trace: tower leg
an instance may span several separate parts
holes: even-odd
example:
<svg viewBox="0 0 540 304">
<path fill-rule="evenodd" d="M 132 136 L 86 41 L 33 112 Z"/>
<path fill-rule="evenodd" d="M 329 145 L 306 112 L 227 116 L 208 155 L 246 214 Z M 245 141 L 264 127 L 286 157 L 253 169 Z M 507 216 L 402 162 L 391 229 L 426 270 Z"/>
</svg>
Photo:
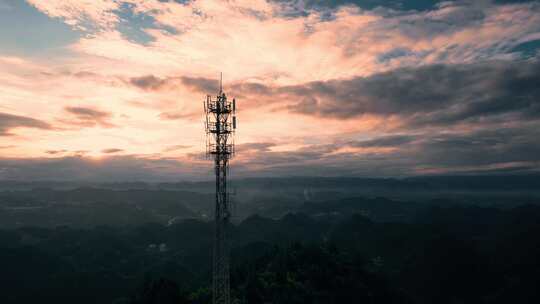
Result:
<svg viewBox="0 0 540 304">
<path fill-rule="evenodd" d="M 213 266 L 213 304 L 230 304 L 230 281 L 229 258 L 229 248 L 227 231 L 229 227 L 229 209 L 226 178 L 227 160 L 221 160 L 219 155 L 216 155 L 216 196 L 215 219 L 214 261 Z"/>
</svg>

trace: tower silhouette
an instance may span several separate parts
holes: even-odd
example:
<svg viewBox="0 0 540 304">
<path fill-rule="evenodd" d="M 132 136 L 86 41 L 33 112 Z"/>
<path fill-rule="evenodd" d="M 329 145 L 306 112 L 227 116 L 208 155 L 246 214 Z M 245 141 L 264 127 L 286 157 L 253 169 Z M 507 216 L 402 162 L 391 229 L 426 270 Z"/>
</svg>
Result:
<svg viewBox="0 0 540 304">
<path fill-rule="evenodd" d="M 215 185 L 216 189 L 215 194 L 215 232 L 213 258 L 213 304 L 230 304 L 230 279 L 229 260 L 230 248 L 228 236 L 228 230 L 230 222 L 231 210 L 229 195 L 227 188 L 227 175 L 229 167 L 229 160 L 234 156 L 234 132 L 236 128 L 236 100 L 228 101 L 227 97 L 222 88 L 222 76 L 220 76 L 220 86 L 218 95 L 214 97 L 207 95 L 204 105 L 206 120 L 205 126 L 207 136 L 206 155 L 213 158 L 215 167 Z"/>
</svg>

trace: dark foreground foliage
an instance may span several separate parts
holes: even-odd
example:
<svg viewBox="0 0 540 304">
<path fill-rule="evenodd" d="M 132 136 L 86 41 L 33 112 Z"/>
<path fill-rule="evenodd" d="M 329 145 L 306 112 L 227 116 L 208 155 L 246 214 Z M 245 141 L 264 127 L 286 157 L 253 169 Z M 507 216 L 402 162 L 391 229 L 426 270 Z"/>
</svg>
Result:
<svg viewBox="0 0 540 304">
<path fill-rule="evenodd" d="M 540 275 L 540 207 L 525 206 L 507 210 L 488 208 L 454 206 L 449 208 L 434 208 L 422 211 L 409 222 L 374 222 L 360 215 L 356 215 L 338 220 L 294 214 L 275 220 L 254 216 L 233 227 L 232 294 L 235 303 L 447 303 L 540 303 L 536 281 Z M 1 303 L 55 303 L 104 303 L 127 304 L 210 303 L 212 224 L 193 220 L 167 226 L 152 224 L 126 228 L 99 227 L 85 230 L 61 227 L 55 229 L 27 228 L 0 231 L 0 285 Z"/>
<path fill-rule="evenodd" d="M 301 244 L 295 244 L 289 247 L 280 249 L 275 248 L 271 254 L 252 263 L 237 267 L 233 277 L 236 288 L 236 294 L 240 303 L 322 303 L 346 303 L 352 299 L 364 303 L 406 303 L 405 297 L 392 288 L 387 281 L 380 276 L 366 270 L 364 261 L 360 256 L 345 254 L 333 246 L 305 246 Z"/>
</svg>

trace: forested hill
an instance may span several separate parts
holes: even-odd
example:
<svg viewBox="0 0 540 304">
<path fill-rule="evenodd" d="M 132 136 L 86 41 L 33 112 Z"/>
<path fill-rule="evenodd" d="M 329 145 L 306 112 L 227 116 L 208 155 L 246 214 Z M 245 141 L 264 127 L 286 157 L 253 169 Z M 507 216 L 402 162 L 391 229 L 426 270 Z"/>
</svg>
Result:
<svg viewBox="0 0 540 304">
<path fill-rule="evenodd" d="M 376 222 L 356 213 L 337 219 L 312 216 L 300 213 L 290 214 L 276 220 L 253 215 L 232 228 L 232 293 L 236 303 L 345 303 L 349 298 L 364 303 L 534 303 L 540 301 L 536 284 L 540 271 L 538 260 L 540 253 L 540 208 L 531 204 L 504 210 L 492 208 L 455 206 L 427 208 L 418 213 L 408 222 Z M 154 224 L 120 227 L 103 226 L 85 229 L 76 229 L 67 227 L 47 228 L 27 227 L 0 231 L 0 258 L 2 303 L 133 303 L 209 303 L 210 267 L 213 229 L 211 223 L 195 220 L 185 220 L 169 226 Z"/>
</svg>

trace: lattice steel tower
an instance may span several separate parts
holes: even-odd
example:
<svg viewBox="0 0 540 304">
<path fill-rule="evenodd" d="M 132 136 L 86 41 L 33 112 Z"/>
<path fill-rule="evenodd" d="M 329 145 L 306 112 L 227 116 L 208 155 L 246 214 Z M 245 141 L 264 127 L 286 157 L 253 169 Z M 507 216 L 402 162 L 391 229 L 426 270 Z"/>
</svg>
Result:
<svg viewBox="0 0 540 304">
<path fill-rule="evenodd" d="M 214 97 L 207 95 L 204 107 L 206 118 L 205 129 L 206 127 L 207 140 L 206 151 L 208 156 L 213 158 L 215 163 L 216 188 L 215 223 L 215 233 L 213 259 L 213 304 L 230 304 L 229 240 L 228 239 L 228 230 L 231 214 L 231 209 L 228 190 L 227 192 L 227 177 L 229 161 L 234 154 L 234 131 L 236 128 L 236 103 L 234 98 L 230 103 L 222 89 L 222 82 L 220 77 L 220 87 L 219 94 Z"/>
</svg>

